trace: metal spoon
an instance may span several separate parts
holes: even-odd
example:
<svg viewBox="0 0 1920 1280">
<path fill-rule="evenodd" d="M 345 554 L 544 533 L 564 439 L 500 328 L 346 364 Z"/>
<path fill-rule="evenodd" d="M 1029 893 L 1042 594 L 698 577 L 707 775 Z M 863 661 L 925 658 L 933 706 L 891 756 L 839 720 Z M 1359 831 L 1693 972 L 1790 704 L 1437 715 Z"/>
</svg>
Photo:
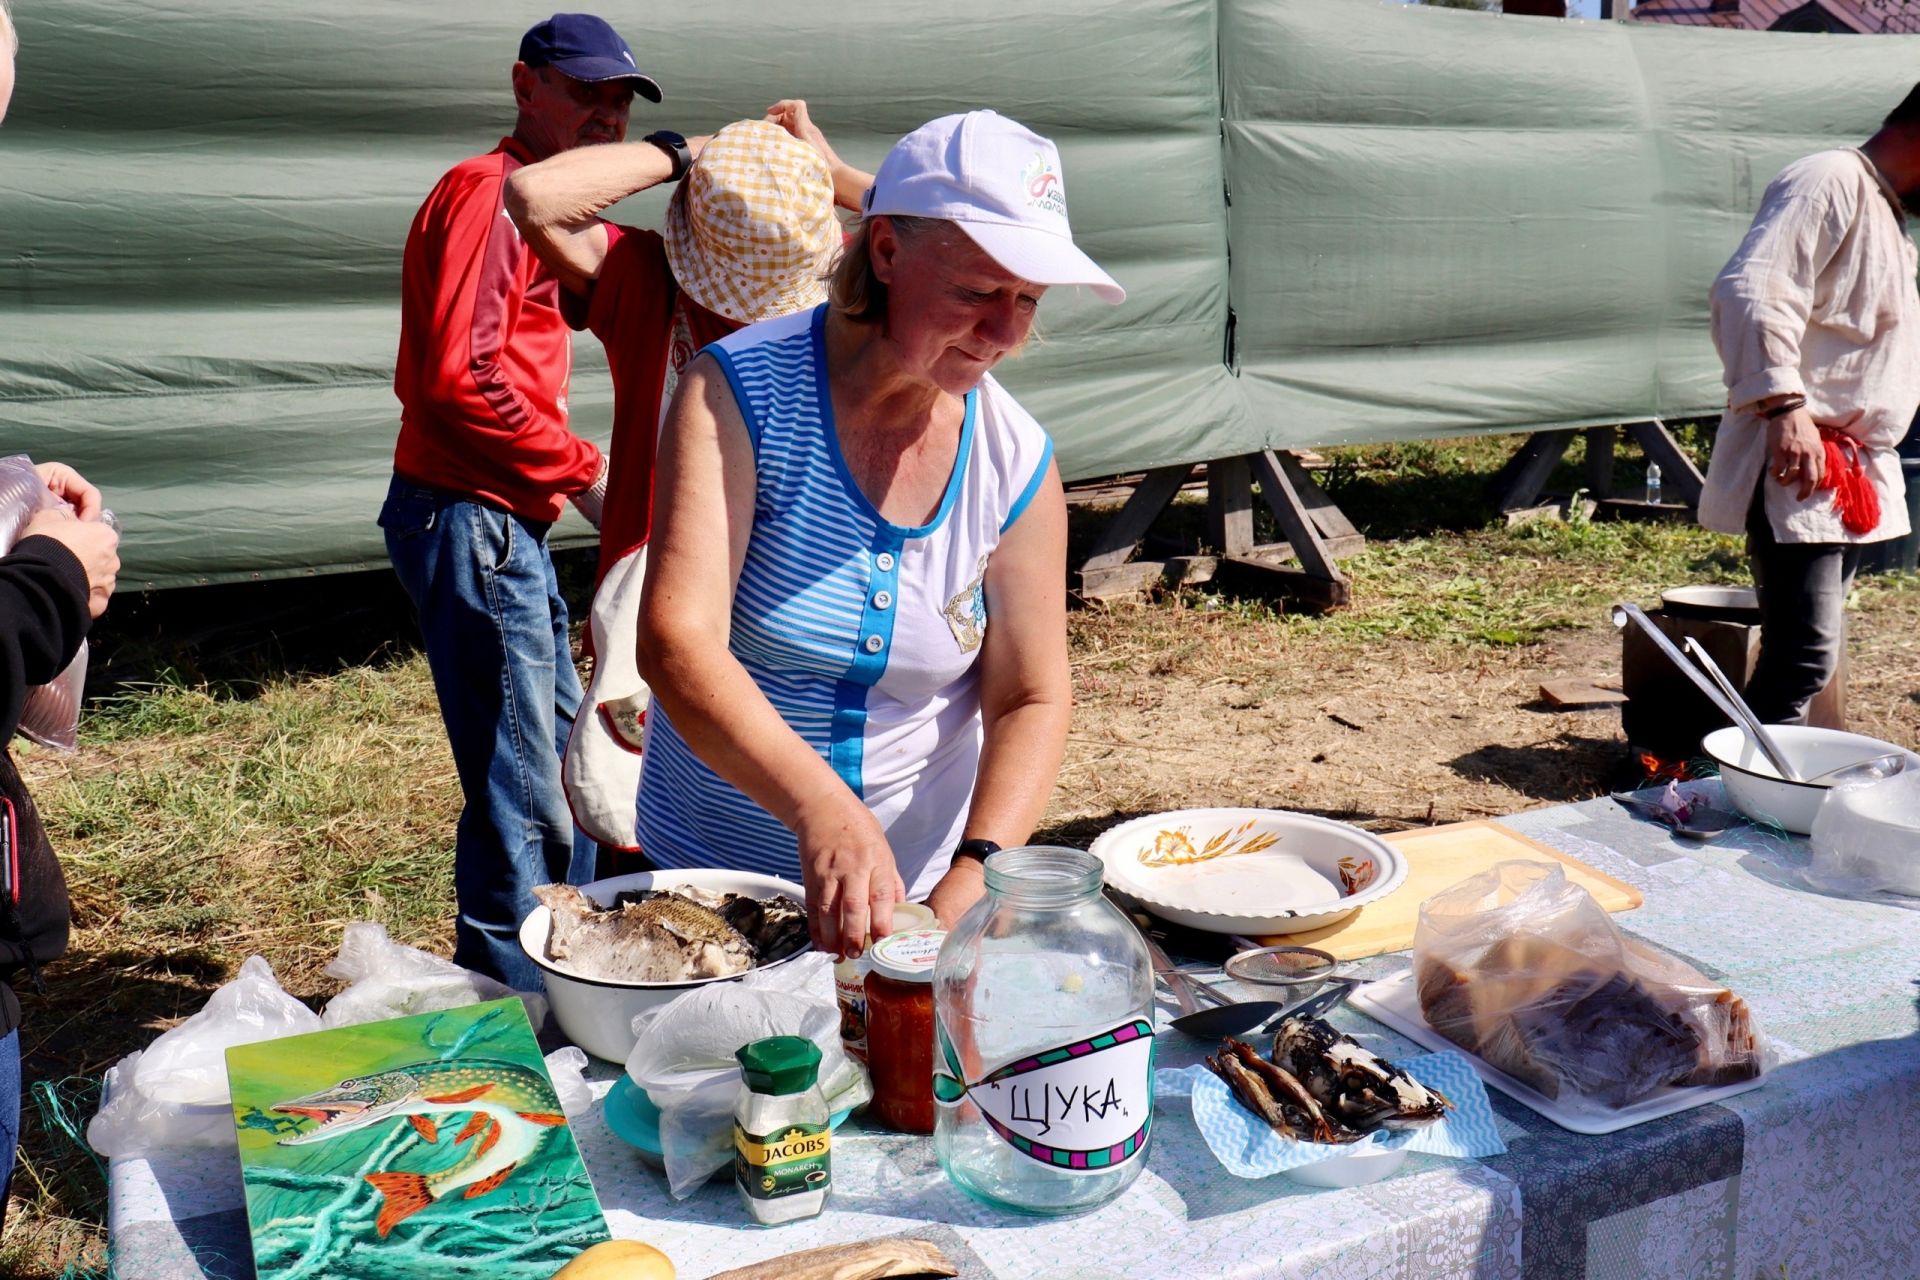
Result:
<svg viewBox="0 0 1920 1280">
<path fill-rule="evenodd" d="M 1784 779 L 1791 782 L 1804 782 L 1798 771 L 1789 761 L 1732 683 L 1702 645 L 1690 636 L 1685 638 L 1685 649 L 1696 659 L 1725 694 L 1733 707 L 1739 714 L 1737 722 L 1769 758 Z"/>
<path fill-rule="evenodd" d="M 1612 608 L 1611 619 L 1617 628 L 1623 628 L 1630 621 L 1643 632 L 1680 672 L 1684 675 L 1733 723 L 1742 724 L 1742 710 L 1738 710 L 1722 690 L 1683 654 L 1637 605 L 1630 602 L 1621 602 Z M 1770 736 L 1758 739 L 1761 748 L 1784 779 L 1792 772 L 1791 767 L 1772 745 Z"/>
<path fill-rule="evenodd" d="M 1610 798 L 1633 813 L 1648 818 L 1670 829 L 1673 835 L 1681 838 L 1706 841 L 1720 835 L 1740 819 L 1738 815 L 1719 809 L 1697 804 L 1691 806 L 1688 819 L 1684 822 L 1663 806 L 1628 793 L 1613 793 Z"/>
<path fill-rule="evenodd" d="M 1878 780 L 1900 774 L 1908 765 L 1904 753 L 1891 752 L 1831 769 L 1805 780 L 1808 784 L 1833 787 L 1857 782 Z"/>
</svg>

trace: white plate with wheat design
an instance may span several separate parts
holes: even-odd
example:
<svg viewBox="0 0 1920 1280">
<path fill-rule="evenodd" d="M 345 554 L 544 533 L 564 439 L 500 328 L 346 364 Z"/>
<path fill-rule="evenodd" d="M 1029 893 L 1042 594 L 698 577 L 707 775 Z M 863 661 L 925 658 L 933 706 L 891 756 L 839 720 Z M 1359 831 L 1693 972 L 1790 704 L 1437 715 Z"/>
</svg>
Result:
<svg viewBox="0 0 1920 1280">
<path fill-rule="evenodd" d="M 1108 885 L 1167 920 L 1204 931 L 1274 936 L 1329 925 L 1396 890 L 1407 877 L 1405 857 L 1377 836 L 1343 822 L 1289 811 L 1247 808 L 1206 808 L 1147 815 L 1108 830 L 1095 840 L 1090 851 L 1103 860 Z"/>
</svg>

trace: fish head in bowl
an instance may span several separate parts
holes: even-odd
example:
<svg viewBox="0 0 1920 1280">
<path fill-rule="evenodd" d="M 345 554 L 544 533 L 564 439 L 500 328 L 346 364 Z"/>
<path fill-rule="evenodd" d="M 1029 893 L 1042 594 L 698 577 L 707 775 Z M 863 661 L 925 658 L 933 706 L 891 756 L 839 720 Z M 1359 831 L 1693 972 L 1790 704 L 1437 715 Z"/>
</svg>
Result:
<svg viewBox="0 0 1920 1280">
<path fill-rule="evenodd" d="M 1326 925 L 1394 889 L 1405 877 L 1405 859 L 1377 837 L 1342 822 L 1282 810 L 1223 808 L 1178 811 L 1136 819 L 1102 834 L 1091 849 L 1104 862 L 1109 885 L 1163 917 L 1198 928 L 1232 932 L 1285 933 Z"/>
<path fill-rule="evenodd" d="M 546 955 L 551 921 L 550 908 L 539 904 L 521 924 L 518 940 L 525 955 L 541 970 L 555 1021 L 570 1041 L 597 1058 L 623 1064 L 636 1042 L 631 1023 L 636 1015 L 711 983 L 739 981 L 750 973 L 787 965 L 811 950 L 810 943 L 771 964 L 750 969 L 747 973 L 670 982 L 631 982 L 580 973 Z M 690 888 L 762 898 L 780 894 L 804 904 L 803 886 L 777 877 L 720 869 L 686 869 L 636 873 L 580 885 L 581 892 L 600 906 L 609 906 L 624 892 Z"/>
</svg>

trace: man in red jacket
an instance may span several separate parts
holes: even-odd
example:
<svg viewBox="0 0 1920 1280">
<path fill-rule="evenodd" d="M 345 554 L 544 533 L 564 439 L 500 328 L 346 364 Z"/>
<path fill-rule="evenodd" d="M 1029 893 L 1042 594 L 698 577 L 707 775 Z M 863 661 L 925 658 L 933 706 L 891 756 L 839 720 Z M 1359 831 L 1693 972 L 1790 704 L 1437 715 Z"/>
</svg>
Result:
<svg viewBox="0 0 1920 1280">
<path fill-rule="evenodd" d="M 569 648 L 567 614 L 546 543 L 547 532 L 569 498 L 597 527 L 608 464 L 597 447 L 568 429 L 567 396 L 571 347 L 554 277 L 524 248 L 502 205 L 504 180 L 519 167 L 572 148 L 624 139 L 634 93 L 659 102 L 659 85 L 638 70 L 628 47 L 608 23 L 591 15 L 558 14 L 527 32 L 511 75 L 518 113 L 514 132 L 490 152 L 453 167 L 428 196 L 410 228 L 403 264 L 402 330 L 395 380 L 402 416 L 390 492 L 379 518 L 393 565 L 416 607 L 464 798 L 455 841 L 456 961 L 522 989 L 540 989 L 541 975 L 516 946 L 517 926 L 532 907 L 535 884 L 592 880 L 594 845 L 574 827 L 561 786 L 559 762 L 582 693 Z M 667 152 L 686 147 L 676 134 L 649 138 Z"/>
</svg>

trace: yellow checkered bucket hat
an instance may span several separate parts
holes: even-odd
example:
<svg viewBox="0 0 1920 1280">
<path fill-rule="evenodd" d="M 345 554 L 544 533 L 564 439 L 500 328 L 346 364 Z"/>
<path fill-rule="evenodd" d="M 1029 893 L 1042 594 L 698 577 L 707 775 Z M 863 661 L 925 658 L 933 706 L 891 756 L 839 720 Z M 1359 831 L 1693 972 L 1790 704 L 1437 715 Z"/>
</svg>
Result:
<svg viewBox="0 0 1920 1280">
<path fill-rule="evenodd" d="M 844 239 L 834 211 L 833 186 L 827 164 L 814 149 L 768 120 L 732 123 L 711 137 L 669 204 L 665 250 L 678 285 L 702 307 L 735 321 L 749 323 L 813 307 L 826 298 L 826 277 Z"/>
</svg>

